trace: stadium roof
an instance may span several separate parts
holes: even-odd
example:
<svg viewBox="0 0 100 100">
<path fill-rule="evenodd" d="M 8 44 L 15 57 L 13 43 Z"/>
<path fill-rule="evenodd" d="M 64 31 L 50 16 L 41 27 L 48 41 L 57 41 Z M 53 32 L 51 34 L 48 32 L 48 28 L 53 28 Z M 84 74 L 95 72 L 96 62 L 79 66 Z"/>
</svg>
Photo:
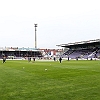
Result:
<svg viewBox="0 0 100 100">
<path fill-rule="evenodd" d="M 85 45 L 89 45 L 100 44 L 100 39 L 95 39 L 97 40 L 91 40 L 78 42 L 73 43 L 63 44 L 57 45 L 57 46 L 71 48 L 69 47 L 78 46 L 82 45 L 80 46 Z"/>
<path fill-rule="evenodd" d="M 40 51 L 38 49 L 34 48 L 28 48 L 30 47 L 26 48 L 22 47 L 23 48 L 13 47 L 4 47 L 6 48 L 0 47 L 0 51 Z"/>
</svg>

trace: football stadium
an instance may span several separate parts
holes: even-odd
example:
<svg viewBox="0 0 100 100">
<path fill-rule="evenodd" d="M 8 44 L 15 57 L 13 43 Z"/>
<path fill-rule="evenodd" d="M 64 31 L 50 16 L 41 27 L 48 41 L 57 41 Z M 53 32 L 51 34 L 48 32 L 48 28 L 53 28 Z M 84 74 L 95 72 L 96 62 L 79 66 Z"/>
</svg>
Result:
<svg viewBox="0 0 100 100">
<path fill-rule="evenodd" d="M 98 0 L 0 0 L 0 100 L 100 100 L 100 1 Z"/>
<path fill-rule="evenodd" d="M 65 48 L 64 51 L 65 51 L 63 55 L 65 55 L 67 58 L 79 60 L 77 59 L 87 59 L 88 61 L 88 59 L 92 60 L 95 59 L 95 60 L 100 58 L 100 39 L 95 39 L 97 40 L 91 40 L 78 42 L 65 44 L 57 45 Z"/>
<path fill-rule="evenodd" d="M 56 45 L 61 47 L 64 49 L 56 50 L 44 49 L 24 48 L 12 48 L 14 47 L 6 48 L 1 48 L 0 51 L 0 56 L 1 60 L 0 67 L 0 100 L 100 100 L 100 59 L 99 61 L 100 55 L 100 39 L 96 39 L 96 40 L 83 41 L 79 42 L 64 44 Z M 32 57 L 37 59 L 28 61 L 28 58 Z M 2 59 L 4 57 L 6 57 L 6 60 L 3 64 Z M 62 57 L 62 61 L 60 64 L 59 60 L 59 57 Z M 54 58 L 55 56 L 55 60 L 53 60 Z"/>
<path fill-rule="evenodd" d="M 29 48 L 30 47 L 26 48 L 22 47 L 23 48 L 13 47 L 4 47 L 6 48 L 1 47 L 0 50 L 0 57 L 2 60 L 3 55 L 4 56 L 8 59 L 16 59 L 14 60 L 21 59 L 28 59 L 28 57 L 34 58 L 33 57 L 40 59 L 51 59 L 51 60 L 55 57 L 57 58 L 62 57 L 64 59 L 76 60 L 74 59 L 79 60 L 99 60 L 100 58 L 100 39 L 95 39 L 97 40 L 91 40 L 78 42 L 65 44 L 56 45 L 61 47 L 64 49 L 45 49 Z"/>
</svg>

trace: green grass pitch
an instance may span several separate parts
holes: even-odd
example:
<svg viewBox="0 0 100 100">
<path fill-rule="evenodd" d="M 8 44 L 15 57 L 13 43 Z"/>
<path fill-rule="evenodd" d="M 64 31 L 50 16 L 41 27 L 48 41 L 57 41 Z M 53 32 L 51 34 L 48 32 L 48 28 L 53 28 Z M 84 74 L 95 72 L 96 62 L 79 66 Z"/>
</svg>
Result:
<svg viewBox="0 0 100 100">
<path fill-rule="evenodd" d="M 64 61 L 60 64 L 57 60 L 56 62 L 52 61 L 36 61 L 35 63 L 26 61 L 24 60 L 17 61 L 13 60 L 8 60 L 10 61 L 5 61 L 7 62 L 3 64 L 1 60 L 0 67 L 0 100 L 100 100 L 100 61 Z"/>
</svg>

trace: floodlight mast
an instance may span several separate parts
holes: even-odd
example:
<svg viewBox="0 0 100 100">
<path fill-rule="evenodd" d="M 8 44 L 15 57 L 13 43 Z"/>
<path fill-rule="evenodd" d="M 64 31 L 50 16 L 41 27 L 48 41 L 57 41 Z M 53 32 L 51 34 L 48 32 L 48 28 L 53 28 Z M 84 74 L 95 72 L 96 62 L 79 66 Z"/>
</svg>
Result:
<svg viewBox="0 0 100 100">
<path fill-rule="evenodd" d="M 34 24 L 35 30 L 35 48 L 37 48 L 37 35 L 36 33 L 37 29 L 36 31 L 37 24 Z"/>
</svg>

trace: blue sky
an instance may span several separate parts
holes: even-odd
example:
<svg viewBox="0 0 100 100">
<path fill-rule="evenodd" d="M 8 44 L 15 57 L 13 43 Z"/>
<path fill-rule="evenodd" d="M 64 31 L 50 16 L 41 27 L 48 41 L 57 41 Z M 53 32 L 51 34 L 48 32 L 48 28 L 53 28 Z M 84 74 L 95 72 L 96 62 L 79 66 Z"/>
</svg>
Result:
<svg viewBox="0 0 100 100">
<path fill-rule="evenodd" d="M 35 47 L 35 42 L 34 44 L 35 38 L 35 30 L 34 25 L 35 23 L 38 24 L 37 31 L 37 47 L 40 48 L 59 48 L 55 45 L 61 44 L 65 44 L 70 43 L 83 41 L 88 40 L 100 39 L 100 1 L 98 0 L 0 0 L 0 41 L 1 39 L 0 47 Z"/>
</svg>

